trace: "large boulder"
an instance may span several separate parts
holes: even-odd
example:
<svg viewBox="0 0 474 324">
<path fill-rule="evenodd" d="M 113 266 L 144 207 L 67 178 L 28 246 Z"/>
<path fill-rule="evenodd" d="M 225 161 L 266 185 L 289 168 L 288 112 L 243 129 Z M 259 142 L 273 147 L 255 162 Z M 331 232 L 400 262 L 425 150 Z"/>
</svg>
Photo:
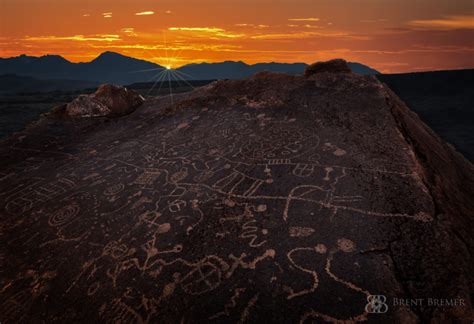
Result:
<svg viewBox="0 0 474 324">
<path fill-rule="evenodd" d="M 121 116 L 126 115 L 132 112 L 146 100 L 141 95 L 134 91 L 121 86 L 106 84 L 101 86 L 100 86 L 96 92 L 90 95 L 81 95 L 70 103 L 66 105 L 65 110 L 66 115 L 73 117 L 92 117 L 115 116 Z"/>
<path fill-rule="evenodd" d="M 329 61 L 323 62 L 318 62 L 311 65 L 306 68 L 304 72 L 305 77 L 307 78 L 313 75 L 325 72 L 334 73 L 352 73 L 351 69 L 345 60 L 341 59 L 334 59 Z"/>
<path fill-rule="evenodd" d="M 474 190 L 474 167 L 434 133 L 391 91 L 374 77 L 343 73 L 322 73 L 309 77 L 264 72 L 244 80 L 218 81 L 191 92 L 153 98 L 133 113 L 113 122 L 95 119 L 58 121 L 47 119 L 0 146 L 0 320 L 7 322 L 98 322 L 205 323 L 237 322 L 308 323 L 312 322 L 459 323 L 471 320 L 474 276 Z M 107 88 L 90 97 L 107 106 L 100 98 L 109 96 Z"/>
</svg>

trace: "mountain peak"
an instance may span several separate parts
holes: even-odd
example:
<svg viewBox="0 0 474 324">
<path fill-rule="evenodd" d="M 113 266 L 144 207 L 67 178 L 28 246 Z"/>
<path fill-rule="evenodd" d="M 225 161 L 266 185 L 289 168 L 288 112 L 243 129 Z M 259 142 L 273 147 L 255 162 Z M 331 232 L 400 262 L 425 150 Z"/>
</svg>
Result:
<svg viewBox="0 0 474 324">
<path fill-rule="evenodd" d="M 127 58 L 129 58 L 129 57 L 122 55 L 122 54 L 110 51 L 106 51 L 102 53 L 93 60 L 94 61 L 106 59 Z"/>
<path fill-rule="evenodd" d="M 114 56 L 118 56 L 122 57 L 125 56 L 121 54 L 116 52 L 110 51 L 106 51 L 102 53 L 98 56 L 101 57 L 105 57 L 110 56 L 110 57 Z"/>
<path fill-rule="evenodd" d="M 41 56 L 40 59 L 45 61 L 57 63 L 70 63 L 70 61 L 69 61 L 63 57 L 59 55 L 54 55 L 46 54 L 48 55 Z"/>
</svg>

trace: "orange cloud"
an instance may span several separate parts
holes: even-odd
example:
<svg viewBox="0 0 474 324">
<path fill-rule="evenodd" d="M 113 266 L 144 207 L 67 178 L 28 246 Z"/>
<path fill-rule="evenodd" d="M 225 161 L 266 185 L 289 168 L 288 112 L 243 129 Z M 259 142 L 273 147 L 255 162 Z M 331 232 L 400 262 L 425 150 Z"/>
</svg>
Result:
<svg viewBox="0 0 474 324">
<path fill-rule="evenodd" d="M 310 21 L 314 22 L 319 21 L 321 20 L 318 18 L 314 18 L 310 17 L 312 18 L 290 18 L 287 20 L 292 21 Z"/>
<path fill-rule="evenodd" d="M 420 27 L 436 29 L 474 29 L 474 15 L 469 15 L 467 16 L 450 16 L 443 18 L 439 19 L 423 20 L 414 20 L 409 22 L 408 24 L 416 27 Z"/>
<path fill-rule="evenodd" d="M 261 24 L 256 25 L 254 24 L 241 23 L 239 24 L 235 24 L 236 27 L 246 27 L 263 28 L 267 28 L 271 27 L 269 25 Z"/>
<path fill-rule="evenodd" d="M 245 36 L 244 34 L 238 34 L 226 31 L 225 29 L 214 27 L 172 27 L 168 28 L 169 31 L 173 31 L 190 32 L 196 34 L 205 34 L 209 35 L 209 34 L 223 38 L 239 38 Z"/>
<path fill-rule="evenodd" d="M 142 16 L 149 15 L 153 15 L 156 13 L 153 11 L 145 11 L 141 12 L 135 13 L 136 16 Z"/>
<path fill-rule="evenodd" d="M 311 32 L 296 32 L 294 33 L 282 33 L 266 34 L 262 34 L 251 36 L 252 39 L 268 40 L 289 39 L 298 39 L 316 37 L 328 37 L 326 38 L 338 37 L 357 38 L 357 36 L 352 36 L 347 33 L 333 33 Z"/>
<path fill-rule="evenodd" d="M 137 36 L 136 32 L 135 34 L 135 29 L 130 27 L 126 28 L 123 28 L 120 30 L 121 32 L 126 34 L 128 36 Z"/>
<path fill-rule="evenodd" d="M 319 26 L 307 24 L 306 24 L 302 27 L 306 28 L 315 29 L 320 29 L 321 27 Z"/>
<path fill-rule="evenodd" d="M 124 1 L 89 1 L 86 7 L 82 1 L 34 0 L 0 0 L 0 57 L 14 56 L 24 53 L 29 55 L 59 54 L 76 63 L 94 57 L 106 50 L 116 51 L 126 55 L 146 59 L 149 52 L 156 56 L 163 56 L 164 51 L 181 50 L 179 62 L 241 60 L 250 63 L 270 61 L 301 62 L 311 62 L 337 57 L 365 63 L 383 71 L 408 71 L 428 66 L 446 69 L 459 66 L 474 68 L 474 36 L 472 0 L 441 0 L 429 5 L 413 5 L 413 0 L 382 1 L 299 1 L 296 7 L 291 0 L 273 1 L 260 0 L 252 1 L 252 5 L 245 5 L 246 1 L 237 1 L 195 0 L 165 1 L 161 8 L 150 6 L 151 0 L 135 0 L 124 6 Z M 138 16 L 134 14 L 153 10 L 162 19 L 146 15 Z M 255 12 L 265 12 L 265 18 L 258 19 Z M 409 65 L 390 66 L 391 62 L 401 62 Z M 169 9 L 173 14 L 166 14 Z"/>
<path fill-rule="evenodd" d="M 29 41 L 45 42 L 64 41 L 79 41 L 83 42 L 86 41 L 107 42 L 120 41 L 121 39 L 119 35 L 107 34 L 96 34 L 98 35 L 86 36 L 82 35 L 66 36 L 41 36 L 33 37 L 27 36 L 22 40 Z"/>
</svg>

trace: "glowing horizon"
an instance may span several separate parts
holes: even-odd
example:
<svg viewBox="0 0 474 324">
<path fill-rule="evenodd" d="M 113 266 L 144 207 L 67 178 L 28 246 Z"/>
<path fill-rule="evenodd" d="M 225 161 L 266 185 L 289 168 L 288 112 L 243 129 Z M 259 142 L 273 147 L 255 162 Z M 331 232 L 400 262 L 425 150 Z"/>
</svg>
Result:
<svg viewBox="0 0 474 324">
<path fill-rule="evenodd" d="M 133 2 L 119 2 L 108 0 L 91 2 L 75 0 L 66 3 L 56 0 L 3 0 L 1 6 L 0 57 L 12 57 L 24 54 L 32 56 L 59 55 L 72 62 L 91 61 L 103 52 L 110 51 L 174 68 L 191 63 L 206 62 L 241 61 L 251 64 L 263 62 L 309 63 L 341 57 L 349 61 L 358 62 L 387 73 L 414 71 L 468 68 L 474 67 L 474 6 L 470 0 L 459 0 L 455 4 L 447 0 L 424 0 L 414 3 L 408 0 L 386 3 L 370 1 L 333 1 L 283 0 L 273 5 L 266 0 L 241 0 L 237 5 L 227 1 L 204 0 L 162 1 L 158 4 L 150 0 L 137 0 Z"/>
</svg>

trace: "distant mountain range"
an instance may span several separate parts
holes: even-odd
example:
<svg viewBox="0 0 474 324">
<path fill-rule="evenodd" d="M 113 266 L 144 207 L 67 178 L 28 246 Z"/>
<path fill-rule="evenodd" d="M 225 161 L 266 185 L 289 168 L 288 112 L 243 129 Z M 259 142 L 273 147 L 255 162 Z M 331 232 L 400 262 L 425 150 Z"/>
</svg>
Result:
<svg viewBox="0 0 474 324">
<path fill-rule="evenodd" d="M 22 55 L 10 58 L 0 58 L 0 74 L 15 74 L 21 76 L 27 76 L 42 79 L 62 79 L 81 80 L 102 83 L 114 83 L 123 85 L 140 82 L 153 81 L 164 67 L 154 63 L 126 56 L 112 52 L 104 52 L 91 62 L 79 63 L 73 63 L 57 55 L 49 55 L 38 57 Z M 218 63 L 203 63 L 186 65 L 176 69 L 184 79 L 193 80 L 238 79 L 247 77 L 256 72 L 265 70 L 276 72 L 284 72 L 292 74 L 302 74 L 307 64 L 303 63 L 261 63 L 250 65 L 243 62 L 226 61 Z M 352 62 L 348 64 L 355 73 L 364 74 L 379 74 L 379 72 L 362 64 Z"/>
<path fill-rule="evenodd" d="M 22 76 L 11 74 L 6 74 L 4 75 L 0 75 L 0 94 L 21 93 L 47 92 L 62 91 L 74 91 L 97 87 L 100 83 L 91 81 L 72 80 L 54 79 L 48 79 L 44 80 L 26 76 Z"/>
</svg>

